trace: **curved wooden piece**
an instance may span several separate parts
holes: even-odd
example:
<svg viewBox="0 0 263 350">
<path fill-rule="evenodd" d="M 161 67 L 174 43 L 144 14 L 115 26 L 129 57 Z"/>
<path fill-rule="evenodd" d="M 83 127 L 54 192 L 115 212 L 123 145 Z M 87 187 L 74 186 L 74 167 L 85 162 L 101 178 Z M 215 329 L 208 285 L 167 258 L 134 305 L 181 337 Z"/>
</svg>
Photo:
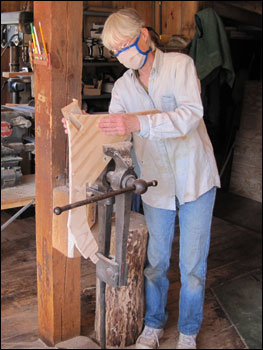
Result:
<svg viewBox="0 0 263 350">
<path fill-rule="evenodd" d="M 86 184 L 92 185 L 99 176 L 111 159 L 110 157 L 104 155 L 102 146 L 109 143 L 120 142 L 127 138 L 127 135 L 123 136 L 112 136 L 104 135 L 99 129 L 97 125 L 101 117 L 106 116 L 102 114 L 94 115 L 82 114 L 77 101 L 75 100 L 71 104 L 62 109 L 62 113 L 67 121 L 69 142 L 69 204 L 86 199 Z M 95 254 L 98 249 L 97 243 L 91 231 L 87 218 L 86 207 L 84 206 L 70 210 L 68 218 L 68 231 L 69 237 L 68 256 L 73 257 L 77 254 L 75 246 L 78 250 L 85 258 L 90 258 L 95 264 L 97 261 L 97 257 Z"/>
</svg>

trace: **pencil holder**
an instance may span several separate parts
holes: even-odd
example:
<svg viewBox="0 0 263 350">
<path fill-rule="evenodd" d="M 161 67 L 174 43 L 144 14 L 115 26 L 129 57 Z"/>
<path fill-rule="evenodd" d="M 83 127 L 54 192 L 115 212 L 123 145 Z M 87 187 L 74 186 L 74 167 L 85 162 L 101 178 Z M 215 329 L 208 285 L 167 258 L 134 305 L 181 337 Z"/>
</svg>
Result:
<svg viewBox="0 0 263 350">
<path fill-rule="evenodd" d="M 48 53 L 47 56 L 42 54 L 33 54 L 33 64 L 36 65 L 43 65 L 49 67 L 50 67 L 50 53 Z"/>
</svg>

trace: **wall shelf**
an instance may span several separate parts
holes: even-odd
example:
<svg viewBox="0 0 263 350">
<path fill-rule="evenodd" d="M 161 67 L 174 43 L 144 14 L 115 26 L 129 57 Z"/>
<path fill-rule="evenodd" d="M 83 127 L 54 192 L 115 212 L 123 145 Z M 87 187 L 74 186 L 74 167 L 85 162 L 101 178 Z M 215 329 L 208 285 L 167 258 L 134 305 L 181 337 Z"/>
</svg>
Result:
<svg viewBox="0 0 263 350">
<path fill-rule="evenodd" d="M 87 16 L 96 17 L 107 17 L 113 13 L 114 12 L 107 11 L 85 10 L 83 11 L 83 15 Z"/>
<path fill-rule="evenodd" d="M 83 66 L 93 67 L 97 67 L 112 66 L 121 66 L 121 65 L 118 61 L 110 62 L 95 62 L 97 61 L 93 62 L 83 61 Z"/>
<path fill-rule="evenodd" d="M 111 98 L 111 94 L 109 93 L 103 93 L 105 94 L 97 95 L 90 95 L 82 96 L 82 100 L 94 100 L 105 99 L 109 99 Z"/>
</svg>

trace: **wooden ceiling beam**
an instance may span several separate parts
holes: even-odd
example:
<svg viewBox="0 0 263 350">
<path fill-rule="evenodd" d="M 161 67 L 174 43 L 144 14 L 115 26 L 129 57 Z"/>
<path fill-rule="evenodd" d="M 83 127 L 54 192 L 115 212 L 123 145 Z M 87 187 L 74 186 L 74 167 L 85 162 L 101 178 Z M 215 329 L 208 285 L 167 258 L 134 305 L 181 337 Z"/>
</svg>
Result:
<svg viewBox="0 0 263 350">
<path fill-rule="evenodd" d="M 224 18 L 234 20 L 232 21 L 243 23 L 241 24 L 246 24 L 251 25 L 262 28 L 262 15 L 259 14 L 254 12 L 249 11 L 246 9 L 231 5 L 224 1 L 212 1 L 210 2 L 210 6 L 214 8 L 218 15 Z"/>
</svg>

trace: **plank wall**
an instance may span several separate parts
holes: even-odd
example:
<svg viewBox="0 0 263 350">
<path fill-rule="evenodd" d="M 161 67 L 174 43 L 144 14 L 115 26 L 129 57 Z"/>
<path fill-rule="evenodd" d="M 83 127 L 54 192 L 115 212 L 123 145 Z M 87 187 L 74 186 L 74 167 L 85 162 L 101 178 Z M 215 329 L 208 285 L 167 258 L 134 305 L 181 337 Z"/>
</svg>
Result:
<svg viewBox="0 0 263 350">
<path fill-rule="evenodd" d="M 204 2 L 200 1 L 84 1 L 84 9 L 93 10 L 102 10 L 112 12 L 121 8 L 130 7 L 135 8 L 139 13 L 145 22 L 146 26 L 151 26 L 159 34 L 183 35 L 188 39 L 192 39 L 195 32 L 195 27 L 194 14 L 202 7 Z M 97 21 L 102 19 L 97 17 Z"/>
</svg>

